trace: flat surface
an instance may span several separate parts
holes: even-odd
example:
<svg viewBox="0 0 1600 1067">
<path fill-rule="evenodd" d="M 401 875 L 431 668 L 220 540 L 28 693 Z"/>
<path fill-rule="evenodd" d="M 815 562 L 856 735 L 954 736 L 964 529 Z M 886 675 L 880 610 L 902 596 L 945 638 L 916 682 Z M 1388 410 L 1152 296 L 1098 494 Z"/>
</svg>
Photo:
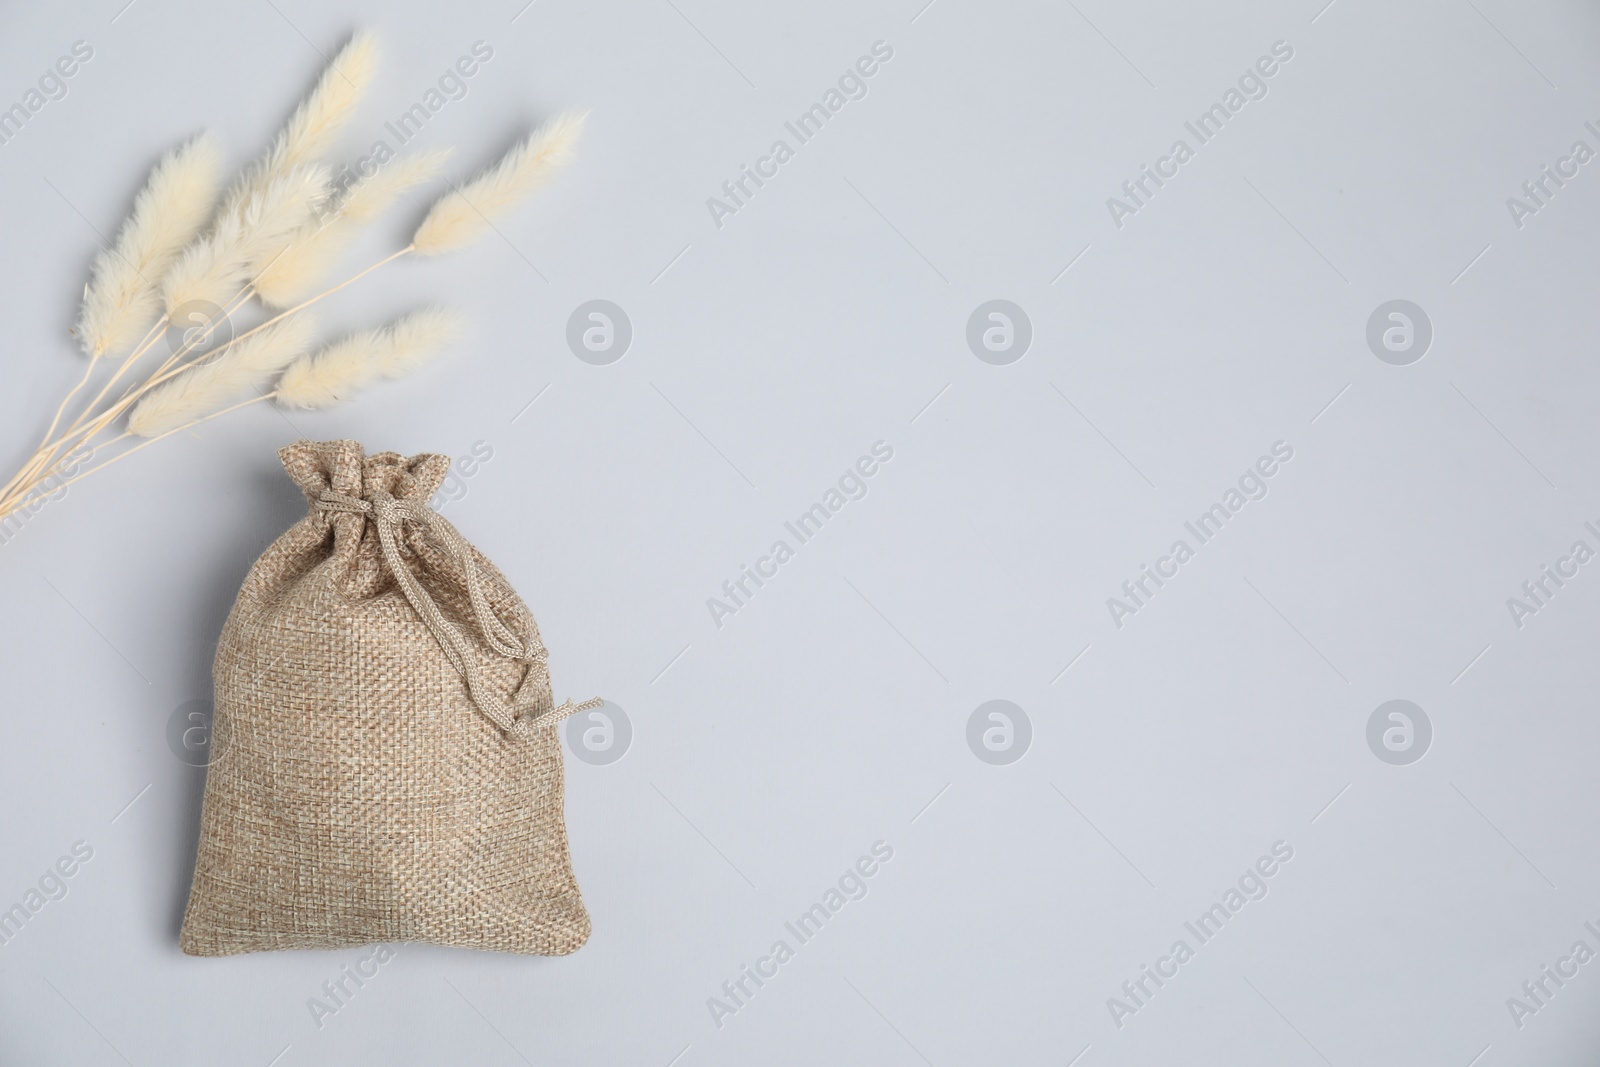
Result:
<svg viewBox="0 0 1600 1067">
<path fill-rule="evenodd" d="M 0 105 L 18 101 L 79 40 L 94 54 L 0 151 L 6 357 L 0 416 L 8 465 L 24 454 L 81 366 L 65 333 L 92 254 L 161 152 L 205 126 L 244 164 L 352 28 L 379 30 L 388 59 L 338 158 L 356 162 L 480 40 L 493 55 L 431 116 L 411 147 L 455 145 L 458 181 L 539 120 L 572 106 L 594 109 L 578 162 L 495 235 L 450 260 L 399 264 L 327 304 L 330 334 L 439 299 L 469 315 L 469 335 L 435 367 L 327 413 L 286 417 L 260 405 L 164 442 L 68 490 L 0 544 L 0 647 L 8 694 L 0 767 L 0 906 L 44 900 L 0 951 L 0 1061 L 8 1064 L 905 1064 L 1552 1065 L 1593 1063 L 1600 1038 L 1600 873 L 1596 631 L 1600 551 L 1594 329 L 1600 194 L 1599 132 L 1600 13 L 1578 0 L 989 4 L 952 0 L 764 6 L 700 0 L 312 4 L 115 1 L 8 7 L 0 22 Z M 515 581 L 542 623 L 559 698 L 602 694 L 627 716 L 587 722 L 591 760 L 568 760 L 568 822 L 595 936 L 577 956 L 553 961 L 404 946 L 380 966 L 361 950 L 192 961 L 177 951 L 204 774 L 176 758 L 167 731 L 208 698 L 210 648 L 248 564 L 303 508 L 272 452 L 300 435 L 487 459 L 457 480 L 444 512 Z M 603 319 L 568 320 L 594 299 L 623 309 L 632 340 L 609 364 Z M 352 269 L 402 244 L 424 196 L 352 252 Z M 59 889 L 45 872 L 76 847 L 93 853 Z M 827 920 L 803 939 L 789 926 L 818 904 Z"/>
</svg>

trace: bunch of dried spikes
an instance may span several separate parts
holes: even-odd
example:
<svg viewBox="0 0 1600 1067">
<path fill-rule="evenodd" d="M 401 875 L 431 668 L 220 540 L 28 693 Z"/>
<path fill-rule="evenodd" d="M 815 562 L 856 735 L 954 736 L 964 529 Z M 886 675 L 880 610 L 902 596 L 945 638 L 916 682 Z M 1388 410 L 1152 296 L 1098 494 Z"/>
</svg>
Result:
<svg viewBox="0 0 1600 1067">
<path fill-rule="evenodd" d="M 453 187 L 433 205 L 406 246 L 332 285 L 328 281 L 351 240 L 409 191 L 436 176 L 450 152 L 422 152 L 395 159 L 336 195 L 323 159 L 373 81 L 378 51 L 372 35 L 358 32 L 334 59 L 266 152 L 222 190 L 220 150 L 204 133 L 173 150 L 156 166 L 112 245 L 95 256 L 74 334 L 88 361 L 81 378 L 60 404 L 36 450 L 0 489 L 0 519 L 162 438 L 255 402 L 272 401 L 293 408 L 328 408 L 377 381 L 406 375 L 450 343 L 459 322 L 452 312 L 432 307 L 319 347 L 310 307 L 385 265 L 410 255 L 427 257 L 459 250 L 481 237 L 566 162 L 584 124 L 583 114 L 564 115 L 545 124 L 477 177 Z M 224 341 L 222 326 L 253 300 L 271 312 L 264 322 Z M 69 416 L 78 395 L 97 384 L 99 390 Z M 112 453 L 78 472 L 85 455 Z"/>
</svg>

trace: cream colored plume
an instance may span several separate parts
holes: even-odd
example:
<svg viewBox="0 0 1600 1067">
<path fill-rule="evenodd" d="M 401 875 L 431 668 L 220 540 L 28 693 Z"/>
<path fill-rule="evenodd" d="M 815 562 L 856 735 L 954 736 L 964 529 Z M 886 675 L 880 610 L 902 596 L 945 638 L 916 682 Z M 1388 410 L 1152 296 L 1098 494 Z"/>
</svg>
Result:
<svg viewBox="0 0 1600 1067">
<path fill-rule="evenodd" d="M 326 196 L 327 170 L 321 167 L 297 167 L 280 177 L 259 186 L 239 182 L 231 189 L 211 230 L 182 254 L 163 282 L 165 307 L 169 313 L 184 304 L 198 300 L 223 309 L 255 272 L 282 250 L 287 239 L 304 225 Z"/>
<path fill-rule="evenodd" d="M 232 344 L 151 391 L 133 409 L 128 420 L 128 431 L 137 437 L 156 437 L 220 410 L 221 406 L 262 385 L 305 352 L 313 341 L 314 323 L 309 315 L 302 313 L 290 316 Z"/>
<path fill-rule="evenodd" d="M 249 281 L 284 254 L 291 239 L 324 204 L 328 172 L 317 163 L 346 124 L 372 81 L 376 69 L 377 47 L 374 35 L 362 30 L 339 52 L 275 138 L 266 155 L 251 166 L 231 186 L 217 222 L 205 242 L 187 252 L 166 292 L 167 311 L 194 299 L 222 307 Z"/>
<path fill-rule="evenodd" d="M 435 255 L 453 251 L 484 235 L 496 222 L 547 180 L 569 158 L 586 120 L 587 112 L 567 113 L 546 123 L 479 176 L 442 197 L 429 212 L 413 238 L 412 245 L 416 255 Z"/>
<path fill-rule="evenodd" d="M 95 357 L 130 351 L 162 310 L 159 296 L 161 280 L 179 253 L 194 238 L 211 214 L 219 189 L 220 154 L 216 142 L 203 133 L 163 157 L 135 199 L 132 212 L 120 230 L 114 245 L 95 256 L 76 331 L 84 352 Z"/>
<path fill-rule="evenodd" d="M 368 31 L 358 31 L 329 64 L 312 90 L 280 131 L 266 155 L 239 180 L 243 188 L 259 188 L 299 167 L 317 163 L 325 156 L 335 138 L 347 124 L 373 80 L 377 64 L 376 38 Z M 263 272 L 274 270 L 307 234 L 322 229 L 329 219 L 321 217 L 271 250 L 269 254 L 258 257 L 251 273 L 252 281 Z M 271 285 L 305 274 L 304 268 L 290 261 Z"/>
<path fill-rule="evenodd" d="M 323 409 L 346 399 L 354 393 L 382 379 L 395 379 L 410 373 L 451 342 L 459 332 L 460 320 L 455 313 L 442 309 L 427 309 L 414 313 L 384 327 L 345 338 L 291 364 L 277 384 L 277 400 L 291 408 Z"/>
<path fill-rule="evenodd" d="M 257 175 L 259 180 L 266 181 L 281 177 L 294 168 L 320 161 L 348 122 L 370 85 L 376 72 L 378 50 L 375 36 L 368 31 L 358 31 L 330 63 L 309 95 L 304 99 L 276 138 Z"/>
<path fill-rule="evenodd" d="M 313 222 L 304 227 L 285 249 L 255 280 L 256 295 L 270 307 L 290 307 L 309 297 L 327 277 L 340 256 L 363 227 L 375 219 L 408 190 L 434 176 L 452 152 L 447 148 L 396 159 L 349 188 L 336 205 L 332 217 L 321 223 Z"/>
<path fill-rule="evenodd" d="M 356 223 L 369 223 L 389 207 L 405 192 L 435 176 L 452 154 L 454 149 L 443 148 L 399 158 L 381 167 L 376 173 L 351 186 L 340 201 L 339 211 L 342 216 Z"/>
</svg>

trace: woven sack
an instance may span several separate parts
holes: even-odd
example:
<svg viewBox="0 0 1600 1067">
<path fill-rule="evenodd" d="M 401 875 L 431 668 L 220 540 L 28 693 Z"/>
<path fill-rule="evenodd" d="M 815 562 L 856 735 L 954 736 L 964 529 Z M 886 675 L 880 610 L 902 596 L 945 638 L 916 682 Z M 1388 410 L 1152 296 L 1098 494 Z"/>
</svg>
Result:
<svg viewBox="0 0 1600 1067">
<path fill-rule="evenodd" d="M 566 955 L 584 944 L 591 927 L 571 867 L 563 813 L 563 765 L 556 723 L 601 701 L 554 706 L 543 645 L 529 611 L 499 571 L 427 505 L 450 469 L 444 455 L 365 454 L 355 441 L 301 442 L 280 451 L 282 464 L 310 501 L 310 512 L 270 546 L 250 570 L 222 632 L 214 665 L 215 714 L 195 873 L 181 934 L 182 951 L 206 957 L 261 950 L 415 941 L 542 955 Z"/>
</svg>

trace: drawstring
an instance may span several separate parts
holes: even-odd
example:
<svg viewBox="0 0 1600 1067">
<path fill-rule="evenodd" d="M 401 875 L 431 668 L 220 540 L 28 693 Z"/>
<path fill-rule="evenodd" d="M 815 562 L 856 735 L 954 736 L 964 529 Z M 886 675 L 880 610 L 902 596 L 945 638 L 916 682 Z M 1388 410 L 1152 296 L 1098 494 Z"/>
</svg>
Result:
<svg viewBox="0 0 1600 1067">
<path fill-rule="evenodd" d="M 526 663 L 544 673 L 547 654 L 531 626 L 527 641 L 518 638 L 493 611 L 482 588 L 472 550 L 452 524 L 424 505 L 398 500 L 384 490 L 372 491 L 365 500 L 330 489 L 322 491 L 315 505 L 324 511 L 365 515 L 377 529 L 383 556 L 406 598 L 464 680 L 472 702 L 501 729 L 518 738 L 526 738 L 536 731 L 553 725 L 578 712 L 603 705 L 599 698 L 540 709 L 539 685 L 529 685 L 530 672 L 510 705 L 494 694 L 484 680 L 468 638 L 448 620 L 399 555 L 399 530 L 407 520 L 425 527 L 462 569 L 475 620 L 487 643 L 499 655 Z"/>
</svg>

